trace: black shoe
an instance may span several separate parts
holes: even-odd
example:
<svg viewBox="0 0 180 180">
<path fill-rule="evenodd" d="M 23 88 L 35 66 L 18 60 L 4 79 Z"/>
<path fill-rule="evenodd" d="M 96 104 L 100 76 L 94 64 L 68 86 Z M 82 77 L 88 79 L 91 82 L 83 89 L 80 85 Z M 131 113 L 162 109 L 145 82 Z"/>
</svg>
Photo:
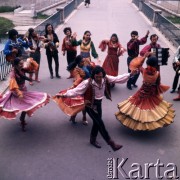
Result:
<svg viewBox="0 0 180 180">
<path fill-rule="evenodd" d="M 132 87 L 128 85 L 127 84 L 127 88 L 130 90 L 132 90 Z"/>
<path fill-rule="evenodd" d="M 75 121 L 75 117 L 77 116 L 71 116 L 70 120 L 68 120 L 72 122 L 72 124 L 76 124 L 78 122 Z"/>
<path fill-rule="evenodd" d="M 113 88 L 115 87 L 115 83 L 110 83 L 110 87 Z"/>
<path fill-rule="evenodd" d="M 96 141 L 96 137 L 92 137 L 91 135 L 90 139 L 90 143 L 97 148 L 101 148 L 100 144 Z"/>
<path fill-rule="evenodd" d="M 60 79 L 62 77 L 59 75 L 55 75 L 57 76 L 55 77 Z"/>
<path fill-rule="evenodd" d="M 114 141 L 110 140 L 109 139 L 108 143 L 114 151 L 116 151 L 122 148 L 123 146 L 115 143 Z"/>
<path fill-rule="evenodd" d="M 54 78 L 53 75 L 50 75 L 50 78 L 53 79 Z"/>
<path fill-rule="evenodd" d="M 138 86 L 136 84 L 132 84 L 134 88 L 137 88 Z"/>
<path fill-rule="evenodd" d="M 96 141 L 90 141 L 91 144 L 97 148 L 101 148 L 100 144 Z"/>
<path fill-rule="evenodd" d="M 173 88 L 170 92 L 170 93 L 174 93 L 175 91 Z"/>
</svg>

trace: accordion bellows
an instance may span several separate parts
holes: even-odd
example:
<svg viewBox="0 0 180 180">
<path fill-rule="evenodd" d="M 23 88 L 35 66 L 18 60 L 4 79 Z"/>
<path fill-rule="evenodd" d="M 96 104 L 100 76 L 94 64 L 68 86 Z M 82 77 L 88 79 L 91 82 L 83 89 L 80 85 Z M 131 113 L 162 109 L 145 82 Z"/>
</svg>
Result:
<svg viewBox="0 0 180 180">
<path fill-rule="evenodd" d="M 138 69 L 142 66 L 144 62 L 146 57 L 142 57 L 141 56 L 134 58 L 130 63 L 129 68 L 131 71 L 134 70 Z"/>
</svg>

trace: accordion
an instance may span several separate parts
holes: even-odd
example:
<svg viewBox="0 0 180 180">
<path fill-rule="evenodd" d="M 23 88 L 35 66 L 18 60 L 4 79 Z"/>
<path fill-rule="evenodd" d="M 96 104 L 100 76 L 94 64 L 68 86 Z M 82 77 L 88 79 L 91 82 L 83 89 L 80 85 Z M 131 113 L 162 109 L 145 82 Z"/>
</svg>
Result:
<svg viewBox="0 0 180 180">
<path fill-rule="evenodd" d="M 158 60 L 158 64 L 159 66 L 166 65 L 167 65 L 168 60 L 169 56 L 169 48 L 151 48 L 151 52 L 155 53 L 155 57 L 156 56 Z"/>
</svg>

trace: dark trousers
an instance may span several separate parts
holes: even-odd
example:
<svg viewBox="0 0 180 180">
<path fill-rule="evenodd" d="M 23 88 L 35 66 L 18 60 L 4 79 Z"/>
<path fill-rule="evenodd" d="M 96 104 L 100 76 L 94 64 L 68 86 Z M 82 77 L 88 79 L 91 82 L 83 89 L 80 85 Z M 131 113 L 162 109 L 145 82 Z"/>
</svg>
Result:
<svg viewBox="0 0 180 180">
<path fill-rule="evenodd" d="M 176 72 L 173 83 L 172 88 L 174 90 L 176 90 L 179 78 L 179 75 L 177 70 Z M 179 88 L 178 87 L 178 89 L 179 89 Z"/>
<path fill-rule="evenodd" d="M 77 54 L 77 51 L 67 51 L 67 61 L 68 65 L 73 62 L 74 62 L 75 59 Z"/>
<path fill-rule="evenodd" d="M 85 0 L 85 3 L 90 4 L 90 0 Z"/>
<path fill-rule="evenodd" d="M 86 111 L 93 121 L 93 125 L 91 131 L 91 137 L 92 137 L 96 138 L 98 134 L 99 131 L 100 133 L 106 142 L 108 142 L 110 139 L 110 137 L 105 127 L 104 123 L 102 119 L 102 103 L 101 105 L 102 100 L 95 100 L 94 103 L 95 109 L 93 109 L 89 107 L 86 106 Z"/>
<path fill-rule="evenodd" d="M 129 79 L 127 82 L 127 86 L 131 86 L 131 84 L 134 84 L 135 85 L 140 74 L 141 73 L 137 73 L 137 74 L 130 78 Z M 128 57 L 127 59 L 128 73 L 132 72 L 131 71 L 129 68 L 130 62 L 135 58 L 131 57 Z"/>
<path fill-rule="evenodd" d="M 52 60 L 53 59 L 54 59 L 55 65 L 55 71 L 56 75 L 59 75 L 59 60 L 58 53 L 48 53 L 47 56 L 49 70 L 51 75 L 53 75 Z"/>
</svg>

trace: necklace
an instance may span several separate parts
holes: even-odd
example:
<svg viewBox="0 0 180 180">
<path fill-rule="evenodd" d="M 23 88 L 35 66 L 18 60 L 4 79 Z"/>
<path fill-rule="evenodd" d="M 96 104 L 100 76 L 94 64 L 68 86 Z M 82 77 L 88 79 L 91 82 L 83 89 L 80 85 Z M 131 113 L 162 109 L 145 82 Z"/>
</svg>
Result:
<svg viewBox="0 0 180 180">
<path fill-rule="evenodd" d="M 90 41 L 87 41 L 83 40 L 82 42 L 84 46 L 87 46 L 88 45 Z"/>
<path fill-rule="evenodd" d="M 115 48 L 117 43 L 115 41 L 114 44 L 111 40 L 110 43 L 111 44 L 113 48 Z"/>
</svg>

